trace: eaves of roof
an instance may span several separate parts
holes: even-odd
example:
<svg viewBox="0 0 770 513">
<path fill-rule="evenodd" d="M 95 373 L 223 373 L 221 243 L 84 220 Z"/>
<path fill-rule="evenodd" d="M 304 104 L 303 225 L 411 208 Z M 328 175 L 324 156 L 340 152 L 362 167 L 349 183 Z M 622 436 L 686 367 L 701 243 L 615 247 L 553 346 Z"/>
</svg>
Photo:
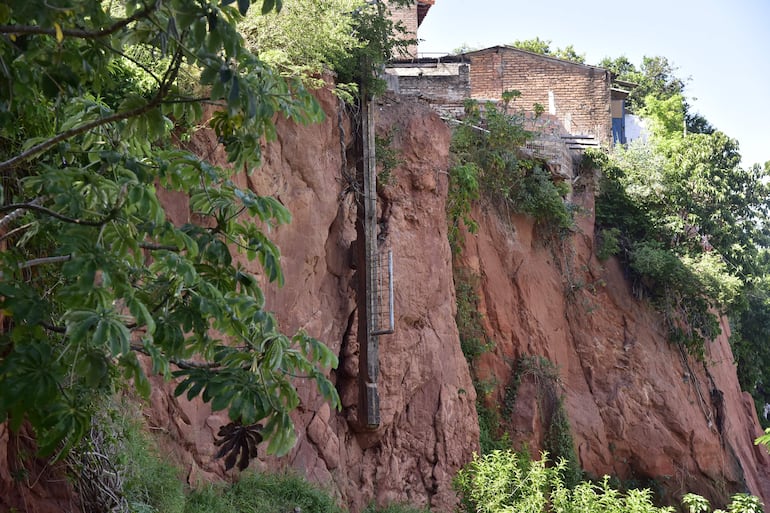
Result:
<svg viewBox="0 0 770 513">
<path fill-rule="evenodd" d="M 616 76 L 613 72 L 612 77 L 612 83 L 625 89 L 633 89 L 639 86 L 639 84 L 637 83 L 621 80 L 616 78 Z"/>
<path fill-rule="evenodd" d="M 631 92 L 627 90 L 614 87 L 611 87 L 610 90 L 612 99 L 623 99 L 627 97 L 630 93 Z"/>
</svg>

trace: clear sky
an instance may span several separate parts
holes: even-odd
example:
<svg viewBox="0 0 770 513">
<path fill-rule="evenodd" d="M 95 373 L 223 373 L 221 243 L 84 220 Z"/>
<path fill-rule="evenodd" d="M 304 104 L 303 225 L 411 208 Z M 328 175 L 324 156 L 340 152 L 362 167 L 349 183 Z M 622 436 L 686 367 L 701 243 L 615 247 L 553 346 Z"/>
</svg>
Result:
<svg viewBox="0 0 770 513">
<path fill-rule="evenodd" d="M 688 80 L 685 93 L 692 106 L 718 129 L 739 141 L 744 165 L 770 161 L 770 0 L 643 0 L 639 2 L 598 0 L 474 0 L 436 0 L 418 32 L 421 53 L 448 53 L 465 43 L 476 49 L 537 37 L 552 41 L 551 48 L 573 45 L 577 52 L 586 55 L 587 64 L 596 64 L 603 58 L 624 55 L 639 67 L 643 56 L 666 56 L 678 69 L 678 77 Z"/>
</svg>

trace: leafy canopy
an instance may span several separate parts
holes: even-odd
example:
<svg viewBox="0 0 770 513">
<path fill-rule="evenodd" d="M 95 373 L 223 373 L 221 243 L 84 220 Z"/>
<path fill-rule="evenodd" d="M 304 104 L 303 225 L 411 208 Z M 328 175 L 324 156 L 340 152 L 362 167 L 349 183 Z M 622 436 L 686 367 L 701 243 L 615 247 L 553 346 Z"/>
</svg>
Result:
<svg viewBox="0 0 770 513">
<path fill-rule="evenodd" d="M 580 54 L 574 49 L 573 45 L 569 45 L 563 48 L 559 48 L 551 49 L 552 40 L 543 40 L 536 36 L 534 39 L 524 40 L 517 40 L 513 42 L 512 46 L 535 53 L 555 57 L 561 59 L 583 64 L 585 63 L 585 54 Z"/>
<path fill-rule="evenodd" d="M 695 118 L 682 94 L 684 83 L 673 74 L 674 69 L 665 58 L 645 58 L 640 72 L 624 58 L 602 62 L 620 76 L 641 84 L 632 94 L 647 92 L 637 109 L 649 122 L 652 137 L 648 143 L 636 141 L 625 147 L 617 146 L 609 158 L 601 157 L 599 165 L 604 171 L 596 209 L 600 235 L 614 233 L 615 250 L 626 264 L 639 289 L 644 290 L 664 313 L 673 339 L 685 343 L 691 351 L 701 355 L 704 341 L 713 339 L 719 332 L 715 311 L 731 314 L 733 345 L 739 364 L 739 375 L 752 374 L 740 380 L 758 390 L 761 380 L 757 365 L 745 357 L 751 352 L 762 354 L 768 332 L 761 309 L 766 296 L 758 284 L 765 281 L 768 269 L 763 254 L 770 241 L 766 227 L 769 213 L 768 167 L 741 168 L 738 143 L 714 128 L 691 130 Z"/>
<path fill-rule="evenodd" d="M 415 42 L 407 37 L 406 27 L 388 15 L 392 9 L 414 4 L 413 0 L 392 0 L 388 2 L 359 0 L 285 0 L 281 13 L 272 13 L 262 16 L 255 13 L 249 13 L 239 25 L 245 35 L 248 47 L 282 72 L 294 76 L 302 76 L 306 84 L 316 86 L 324 82 L 319 78 L 323 72 L 331 71 L 337 74 L 337 85 L 334 91 L 347 101 L 352 101 L 361 84 L 372 92 L 381 92 L 383 84 L 379 78 L 381 66 L 391 59 L 404 57 L 409 44 Z"/>
<path fill-rule="evenodd" d="M 337 358 L 326 346 L 301 331 L 291 337 L 280 333 L 273 315 L 266 311 L 260 281 L 283 283 L 279 251 L 264 232 L 291 219 L 288 210 L 277 201 L 235 186 L 233 174 L 259 165 L 261 140 L 274 138 L 276 115 L 306 124 L 324 116 L 315 100 L 298 81 L 277 74 L 244 45 L 235 25 L 250 8 L 250 1 L 199 2 L 194 0 L 125 1 L 117 8 L 87 0 L 13 0 L 0 6 L 0 225 L 0 316 L 0 420 L 8 420 L 15 431 L 27 420 L 36 432 L 43 454 L 64 454 L 87 431 L 99 398 L 129 383 L 145 398 L 151 393 L 147 372 L 177 379 L 176 394 L 202 398 L 216 410 L 226 410 L 234 421 L 247 425 L 258 423 L 272 453 L 283 454 L 292 447 L 295 435 L 289 413 L 300 402 L 291 377 L 305 376 L 315 380 L 323 396 L 338 405 L 338 396 L 321 368 L 336 366 Z M 210 122 L 232 166 L 218 167 L 185 149 L 181 142 L 201 119 L 204 103 L 216 106 Z M 159 189 L 175 192 L 197 222 L 175 225 L 167 218 L 158 196 Z M 242 264 L 246 259 L 260 262 L 262 278 L 249 272 Z M 262 14 L 281 9 L 281 0 L 263 0 Z"/>
<path fill-rule="evenodd" d="M 684 121 L 677 127 L 681 131 L 685 127 L 688 132 L 693 133 L 712 134 L 715 130 L 705 117 L 691 110 L 684 98 L 685 81 L 676 76 L 677 67 L 665 57 L 659 56 L 652 57 L 644 56 L 638 69 L 625 55 L 613 59 L 606 57 L 598 65 L 612 72 L 616 80 L 634 83 L 626 100 L 626 107 L 630 112 L 642 115 L 646 115 L 645 109 L 650 107 L 650 98 L 664 102 L 675 96 L 680 96 L 683 106 Z M 627 84 L 619 84 L 622 89 L 628 88 Z"/>
</svg>

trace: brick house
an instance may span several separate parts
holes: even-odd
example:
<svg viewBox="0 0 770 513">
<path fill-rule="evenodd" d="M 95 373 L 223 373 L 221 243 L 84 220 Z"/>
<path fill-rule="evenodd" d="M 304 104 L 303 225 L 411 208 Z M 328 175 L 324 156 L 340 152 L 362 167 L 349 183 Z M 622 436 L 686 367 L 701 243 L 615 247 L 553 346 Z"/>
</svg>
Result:
<svg viewBox="0 0 770 513">
<path fill-rule="evenodd" d="M 594 137 L 600 144 L 609 145 L 612 139 L 611 90 L 611 73 L 605 69 L 564 60 L 530 52 L 509 46 L 497 46 L 467 53 L 463 56 L 470 61 L 470 98 L 481 100 L 499 100 L 505 90 L 517 90 L 522 93 L 515 103 L 526 111 L 534 110 L 534 105 L 539 104 L 549 113 L 560 121 L 566 133 Z"/>
<path fill-rule="evenodd" d="M 538 120 L 551 135 L 572 136 L 573 140 L 608 146 L 615 140 L 619 142 L 623 127 L 616 123 L 613 132 L 613 118 L 623 116 L 622 102 L 627 92 L 612 88 L 611 72 L 603 68 L 573 62 L 530 52 L 509 46 L 495 46 L 489 48 L 436 59 L 416 59 L 391 63 L 385 71 L 392 89 L 404 94 L 416 96 L 429 103 L 444 116 L 457 117 L 462 111 L 463 100 L 470 98 L 482 101 L 499 101 L 505 90 L 518 90 L 522 95 L 514 101 L 514 107 L 532 114 L 536 104 L 542 105 L 545 114 Z"/>
</svg>

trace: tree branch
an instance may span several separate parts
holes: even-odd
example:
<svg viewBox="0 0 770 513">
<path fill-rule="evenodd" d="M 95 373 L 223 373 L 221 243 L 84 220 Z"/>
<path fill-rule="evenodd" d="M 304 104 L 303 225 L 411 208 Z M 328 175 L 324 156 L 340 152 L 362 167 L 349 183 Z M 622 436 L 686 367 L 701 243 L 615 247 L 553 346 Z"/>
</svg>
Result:
<svg viewBox="0 0 770 513">
<path fill-rule="evenodd" d="M 67 255 L 44 257 L 29 260 L 25 262 L 19 263 L 18 266 L 20 269 L 24 269 L 32 267 L 39 265 L 43 265 L 47 264 L 64 262 L 69 261 L 72 257 L 71 253 Z"/>
<path fill-rule="evenodd" d="M 195 362 L 170 358 L 169 362 L 181 369 L 187 370 L 198 369 L 214 370 L 221 367 L 221 364 L 208 362 Z M 136 344 L 131 344 L 131 349 L 146 356 L 151 357 L 151 354 L 143 347 Z"/>
<path fill-rule="evenodd" d="M 180 98 L 175 99 L 171 100 L 165 100 L 160 102 L 165 105 L 170 104 L 197 103 L 205 103 L 218 106 L 226 105 L 221 101 L 217 100 L 213 100 L 209 97 L 187 98 Z"/>
<path fill-rule="evenodd" d="M 0 163 L 0 171 L 11 167 L 30 158 L 42 153 L 60 142 L 84 133 L 103 125 L 112 123 L 143 114 L 154 108 L 160 103 L 159 99 L 155 98 L 143 106 L 127 111 L 114 114 L 73 128 L 65 131 L 32 147 L 21 153 L 5 161 Z"/>
<path fill-rule="evenodd" d="M 15 210 L 9 209 L 7 210 L 14 210 L 9 214 L 0 219 L 0 229 L 1 229 L 25 214 L 27 208 L 19 208 Z M 41 198 L 37 198 L 28 203 L 34 205 L 39 204 Z M 3 212 L 2 207 L 0 207 L 0 212 Z"/>
<path fill-rule="evenodd" d="M 9 231 L 4 234 L 0 235 L 0 243 L 17 234 L 31 227 L 33 223 L 28 223 L 13 229 Z"/>
<path fill-rule="evenodd" d="M 66 327 L 56 326 L 45 322 L 41 322 L 40 325 L 45 329 L 49 331 L 62 334 L 66 333 Z"/>
<path fill-rule="evenodd" d="M 159 244 L 144 242 L 140 242 L 138 245 L 140 248 L 150 250 L 166 250 L 176 252 L 180 249 L 176 246 Z"/>
<path fill-rule="evenodd" d="M 169 361 L 181 369 L 187 370 L 196 369 L 200 369 L 213 370 L 221 368 L 221 364 L 213 363 L 205 363 L 195 362 L 184 360 L 169 359 Z"/>
<path fill-rule="evenodd" d="M 122 29 L 131 23 L 139 20 L 148 16 L 158 8 L 159 2 L 153 2 L 153 4 L 147 6 L 133 15 L 105 28 L 93 31 L 81 29 L 61 29 L 58 31 L 54 28 L 49 29 L 37 26 L 4 25 L 0 25 L 0 33 L 19 36 L 22 35 L 44 35 L 57 36 L 57 32 L 64 36 L 85 39 L 99 39 L 109 36 Z"/>
<path fill-rule="evenodd" d="M 48 208 L 29 202 L 31 203 L 19 203 L 0 206 L 0 213 L 8 211 L 29 210 L 37 211 L 45 214 L 65 222 L 85 226 L 102 226 L 114 217 L 117 208 L 115 209 L 102 219 L 97 221 L 93 221 L 71 218 L 58 213 Z"/>
<path fill-rule="evenodd" d="M 124 58 L 128 60 L 137 66 L 144 71 L 149 75 L 160 85 L 161 80 L 156 76 L 153 70 L 138 60 L 130 56 L 124 52 L 118 49 L 113 47 L 105 42 L 100 42 L 104 48 L 119 55 Z"/>
</svg>

